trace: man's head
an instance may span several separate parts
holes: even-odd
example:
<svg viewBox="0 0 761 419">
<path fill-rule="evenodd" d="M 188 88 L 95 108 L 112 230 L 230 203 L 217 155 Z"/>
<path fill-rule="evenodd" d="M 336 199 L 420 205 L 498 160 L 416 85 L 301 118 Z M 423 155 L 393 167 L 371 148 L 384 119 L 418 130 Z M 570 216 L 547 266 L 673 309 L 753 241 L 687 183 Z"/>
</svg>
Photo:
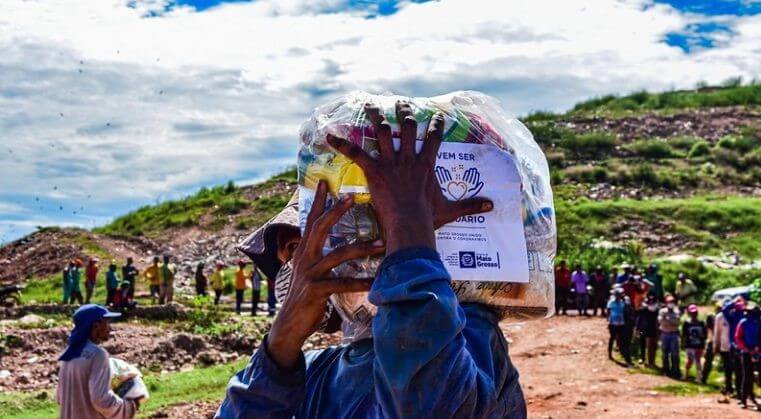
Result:
<svg viewBox="0 0 761 419">
<path fill-rule="evenodd" d="M 559 265 L 561 268 L 565 268 L 566 266 L 566 262 L 565 260 L 561 260 Z"/>
<path fill-rule="evenodd" d="M 687 310 L 688 316 L 689 316 L 691 320 L 696 320 L 698 317 L 698 309 L 697 305 L 693 304 L 692 304 L 688 306 Z"/>
<path fill-rule="evenodd" d="M 684 273 L 680 272 L 678 275 L 678 280 L 680 283 L 684 283 L 686 281 L 686 277 Z"/>
<path fill-rule="evenodd" d="M 595 269 L 596 272 L 598 273 L 602 273 L 603 269 L 601 265 L 597 265 Z"/>
<path fill-rule="evenodd" d="M 97 344 L 106 341 L 110 336 L 111 328 L 109 323 L 110 319 L 121 316 L 121 314 L 108 311 L 105 307 L 94 304 L 87 304 L 80 307 L 73 315 L 75 328 L 72 334 L 79 333 L 86 335 L 88 339 Z"/>
<path fill-rule="evenodd" d="M 575 270 L 580 272 L 582 269 L 581 265 L 580 264 L 576 264 L 575 266 Z"/>
<path fill-rule="evenodd" d="M 160 258 L 158 256 L 154 256 L 152 260 L 153 265 L 158 265 L 160 261 Z"/>
<path fill-rule="evenodd" d="M 116 271 L 117 266 L 116 265 L 116 261 L 112 260 L 109 265 L 108 267 L 109 271 L 113 272 Z"/>
<path fill-rule="evenodd" d="M 215 266 L 216 266 L 216 270 L 220 271 L 223 270 L 225 264 L 220 261 L 218 261 Z"/>
<path fill-rule="evenodd" d="M 623 290 L 619 288 L 615 288 L 613 294 L 616 300 L 622 300 L 624 295 Z"/>
<path fill-rule="evenodd" d="M 92 258 L 90 259 L 89 260 L 89 265 L 94 266 L 96 266 L 99 260 L 96 258 Z"/>
<path fill-rule="evenodd" d="M 163 262 L 164 264 L 168 264 L 170 262 L 171 258 L 172 257 L 168 254 L 164 254 L 163 257 Z"/>
<path fill-rule="evenodd" d="M 666 307 L 672 312 L 675 307 L 675 300 L 673 296 L 669 294 L 667 294 L 664 299 L 666 304 Z"/>
<path fill-rule="evenodd" d="M 127 257 L 126 263 L 128 264 L 126 265 L 130 265 L 133 264 L 133 258 L 131 257 Z"/>
</svg>

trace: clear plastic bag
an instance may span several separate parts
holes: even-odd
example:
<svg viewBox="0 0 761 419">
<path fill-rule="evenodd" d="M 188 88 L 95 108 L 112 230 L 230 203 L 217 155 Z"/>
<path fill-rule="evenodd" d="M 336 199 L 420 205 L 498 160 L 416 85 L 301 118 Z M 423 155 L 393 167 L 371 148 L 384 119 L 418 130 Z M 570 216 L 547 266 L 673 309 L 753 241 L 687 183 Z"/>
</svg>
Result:
<svg viewBox="0 0 761 419">
<path fill-rule="evenodd" d="M 554 307 L 553 261 L 556 249 L 556 225 L 549 171 L 545 156 L 526 127 L 517 120 L 506 116 L 495 99 L 479 92 L 461 91 L 430 98 L 412 98 L 390 95 L 375 95 L 363 92 L 352 92 L 317 108 L 301 128 L 298 166 L 299 184 L 299 210 L 302 230 L 313 200 L 316 186 L 320 179 L 327 181 L 329 189 L 329 203 L 345 194 L 353 194 L 356 205 L 333 227 L 326 243 L 325 251 L 358 241 L 374 240 L 381 235 L 367 187 L 367 182 L 361 169 L 327 144 L 326 137 L 328 133 L 344 138 L 360 146 L 372 156 L 377 156 L 378 147 L 373 128 L 363 110 L 366 102 L 382 108 L 396 138 L 399 132 L 394 109 L 398 99 L 410 102 L 418 123 L 418 146 L 422 144 L 429 120 L 436 111 L 445 115 L 444 143 L 456 143 L 494 147 L 509 155 L 504 171 L 514 171 L 520 185 L 520 208 L 522 223 L 528 262 L 528 283 L 497 281 L 459 280 L 453 275 L 453 288 L 461 302 L 478 302 L 489 306 L 506 318 L 521 319 L 551 315 Z M 366 293 L 333 296 L 332 301 L 339 313 L 357 330 L 367 329 L 376 308 L 366 300 Z M 375 257 L 351 261 L 336 268 L 335 274 L 344 277 L 373 277 L 383 258 Z M 480 192 L 479 179 L 466 173 L 458 178 L 464 180 L 444 191 L 453 200 Z"/>
</svg>

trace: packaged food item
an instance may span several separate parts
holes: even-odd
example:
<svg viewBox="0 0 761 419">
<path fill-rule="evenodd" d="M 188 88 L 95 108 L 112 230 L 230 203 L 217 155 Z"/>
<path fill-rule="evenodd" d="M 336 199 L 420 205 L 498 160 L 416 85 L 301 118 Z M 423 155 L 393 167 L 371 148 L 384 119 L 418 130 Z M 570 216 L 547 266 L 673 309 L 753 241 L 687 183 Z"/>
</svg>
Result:
<svg viewBox="0 0 761 419">
<path fill-rule="evenodd" d="M 136 367 L 118 358 L 110 358 L 109 362 L 111 378 L 111 387 L 118 396 L 124 399 L 137 399 L 142 398 L 147 401 L 149 395 L 147 387 L 142 379 L 142 375 Z"/>
<path fill-rule="evenodd" d="M 399 127 L 395 115 L 395 104 L 399 99 L 410 103 L 418 124 L 418 152 L 422 145 L 430 118 L 438 111 L 445 116 L 445 132 L 434 171 L 445 197 L 453 201 L 484 195 L 495 203 L 493 212 L 475 216 L 463 217 L 437 230 L 437 249 L 453 279 L 452 286 L 461 302 L 478 302 L 489 306 L 506 317 L 520 319 L 551 315 L 554 307 L 553 261 L 556 249 L 556 226 L 549 172 L 545 156 L 526 127 L 517 120 L 506 116 L 496 100 L 480 92 L 462 91 L 430 98 L 412 98 L 390 95 L 375 95 L 358 91 L 352 92 L 316 109 L 301 128 L 298 164 L 300 222 L 303 230 L 319 180 L 325 180 L 329 188 L 329 205 L 344 194 L 352 194 L 356 203 L 333 228 L 326 243 L 325 251 L 359 241 L 373 240 L 381 236 L 364 174 L 358 166 L 332 148 L 326 141 L 328 133 L 344 138 L 361 147 L 372 156 L 377 157 L 379 150 L 373 127 L 363 110 L 368 102 L 382 109 L 392 128 L 394 139 L 398 144 Z M 372 318 L 376 309 L 366 300 L 366 293 L 331 296 L 336 309 L 347 319 L 361 323 Z M 334 274 L 344 277 L 373 277 L 382 260 L 379 256 L 349 261 L 336 268 Z"/>
</svg>

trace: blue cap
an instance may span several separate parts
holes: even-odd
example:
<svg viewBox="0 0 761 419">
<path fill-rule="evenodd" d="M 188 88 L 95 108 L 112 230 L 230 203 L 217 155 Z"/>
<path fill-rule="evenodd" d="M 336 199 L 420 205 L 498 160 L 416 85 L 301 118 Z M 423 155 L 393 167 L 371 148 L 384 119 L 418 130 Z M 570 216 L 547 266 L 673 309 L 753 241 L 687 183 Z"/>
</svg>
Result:
<svg viewBox="0 0 761 419">
<path fill-rule="evenodd" d="M 98 321 L 104 318 L 113 318 L 121 316 L 121 313 L 111 312 L 104 307 L 96 304 L 85 304 L 76 310 L 73 316 L 75 326 L 68 338 L 68 345 L 58 360 L 67 361 L 79 357 L 88 340 L 93 324 Z"/>
</svg>

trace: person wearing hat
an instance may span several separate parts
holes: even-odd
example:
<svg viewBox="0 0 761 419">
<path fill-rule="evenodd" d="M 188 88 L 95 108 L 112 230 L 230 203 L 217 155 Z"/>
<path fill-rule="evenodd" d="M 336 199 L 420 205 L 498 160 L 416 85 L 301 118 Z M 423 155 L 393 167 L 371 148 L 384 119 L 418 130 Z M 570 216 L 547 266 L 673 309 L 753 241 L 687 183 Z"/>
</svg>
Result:
<svg viewBox="0 0 761 419">
<path fill-rule="evenodd" d="M 693 304 L 697 304 L 697 298 L 698 290 L 693 281 L 687 278 L 685 274 L 680 272 L 678 275 L 678 280 L 675 286 L 675 290 L 674 294 L 678 305 L 680 314 L 684 314 L 686 307 Z"/>
<path fill-rule="evenodd" d="M 224 264 L 220 261 L 218 261 L 215 266 L 215 270 L 212 274 L 210 278 L 210 284 L 215 294 L 214 303 L 217 306 L 223 293 L 225 283 L 224 268 Z"/>
<path fill-rule="evenodd" d="M 163 262 L 159 269 L 160 285 L 159 304 L 171 303 L 173 301 L 174 287 L 174 281 L 176 273 L 176 267 L 171 261 L 171 256 L 166 253 L 163 257 Z"/>
<path fill-rule="evenodd" d="M 695 380 L 700 380 L 702 375 L 702 358 L 707 337 L 706 323 L 698 318 L 698 308 L 696 304 L 692 304 L 687 307 L 688 318 L 682 325 L 681 337 L 682 341 L 682 346 L 685 350 L 687 358 L 685 366 L 685 378 L 690 379 L 690 370 L 694 362 L 696 371 Z"/>
<path fill-rule="evenodd" d="M 733 372 L 734 376 L 735 396 L 739 399 L 741 398 L 742 384 L 742 355 L 736 341 L 736 331 L 739 323 L 746 315 L 746 300 L 741 296 L 737 296 L 722 308 L 722 313 L 728 325 L 728 330 L 730 345 L 730 356 L 732 360 Z"/>
<path fill-rule="evenodd" d="M 99 271 L 98 264 L 99 260 L 95 257 L 89 259 L 88 264 L 85 271 L 85 286 L 86 290 L 85 303 L 88 304 L 90 303 L 94 290 L 95 285 L 97 280 L 97 275 Z"/>
<path fill-rule="evenodd" d="M 713 344 L 714 351 L 719 354 L 721 361 L 724 374 L 724 387 L 722 392 L 727 395 L 733 394 L 733 382 L 732 378 L 734 369 L 733 360 L 731 353 L 730 335 L 729 333 L 730 327 L 725 315 L 722 311 L 722 308 L 732 303 L 731 299 L 728 297 L 721 302 L 717 308 L 717 312 L 714 321 Z"/>
<path fill-rule="evenodd" d="M 245 269 L 247 264 L 245 260 L 240 259 L 237 264 L 238 265 L 235 273 L 235 289 L 236 301 L 235 310 L 236 314 L 240 314 L 244 296 L 245 291 L 247 287 L 247 281 L 249 274 Z"/>
<path fill-rule="evenodd" d="M 747 408 L 747 399 L 750 398 L 753 403 L 757 404 L 753 390 L 753 386 L 755 379 L 755 373 L 758 371 L 761 375 L 759 357 L 761 354 L 761 308 L 755 303 L 751 301 L 746 306 L 746 316 L 739 322 L 735 332 L 735 339 L 736 345 L 741 355 L 742 374 L 740 396 L 740 400 L 743 406 Z"/>
<path fill-rule="evenodd" d="M 658 322 L 659 330 L 661 337 L 662 373 L 670 377 L 677 379 L 681 377 L 680 368 L 680 345 L 679 336 L 680 316 L 676 308 L 675 298 L 668 293 L 665 297 L 666 306 L 659 311 Z"/>
<path fill-rule="evenodd" d="M 621 268 L 625 271 L 619 275 L 616 279 L 616 283 L 621 284 L 623 284 L 627 282 L 632 274 L 632 270 L 631 266 L 627 263 L 623 263 Z"/>
<path fill-rule="evenodd" d="M 259 349 L 254 353 L 247 367 L 230 379 L 225 399 L 215 415 L 219 418 L 256 417 L 345 418 L 390 417 L 526 418 L 527 412 L 517 373 L 508 355 L 506 341 L 499 327 L 499 316 L 481 304 L 460 304 L 451 285 L 451 279 L 435 248 L 435 229 L 459 217 L 492 210 L 493 202 L 478 198 L 447 202 L 434 176 L 435 157 L 444 129 L 443 119 L 434 115 L 420 155 L 414 153 L 417 124 L 408 105 L 397 104 L 397 120 L 403 121 L 399 152 L 393 150 L 390 127 L 377 108 L 365 107 L 379 137 L 380 153 L 377 160 L 347 141 L 328 136 L 329 145 L 363 168 L 385 241 L 358 242 L 337 248 L 324 255 L 322 249 L 330 230 L 355 203 L 349 194 L 326 209 L 328 184 L 319 180 L 302 236 L 296 220 L 288 229 L 265 227 L 244 242 L 244 249 L 284 290 L 282 305 Z M 368 301 L 378 308 L 366 338 L 304 354 L 301 349 L 307 338 L 323 325 L 330 295 L 369 292 Z M 330 276 L 331 270 L 348 260 L 386 254 L 374 278 L 338 278 Z M 273 248 L 255 246 L 269 233 Z M 263 253 L 277 255 L 269 262 Z M 295 205 L 287 210 L 297 215 Z"/>
<path fill-rule="evenodd" d="M 112 260 L 108 268 L 106 275 L 106 285 L 107 291 L 106 306 L 112 305 L 114 301 L 114 297 L 117 291 L 120 281 L 117 271 L 116 261 Z"/>
<path fill-rule="evenodd" d="M 59 415 L 60 419 L 126 419 L 134 417 L 140 406 L 140 400 L 126 400 L 119 397 L 110 389 L 111 375 L 109 355 L 99 344 L 109 340 L 111 330 L 109 320 L 121 315 L 117 313 L 109 312 L 105 307 L 94 304 L 84 304 L 73 314 L 74 328 L 68 338 L 68 344 L 59 359 L 58 383 L 56 393 L 57 402 L 60 406 Z"/>
<path fill-rule="evenodd" d="M 623 291 L 619 288 L 615 288 L 612 297 L 607 305 L 609 337 L 608 344 L 608 355 L 609 359 L 613 360 L 613 345 L 616 344 L 625 360 L 630 359 L 630 348 L 623 344 L 623 338 L 625 322 L 624 314 L 625 308 L 624 296 Z"/>
</svg>

